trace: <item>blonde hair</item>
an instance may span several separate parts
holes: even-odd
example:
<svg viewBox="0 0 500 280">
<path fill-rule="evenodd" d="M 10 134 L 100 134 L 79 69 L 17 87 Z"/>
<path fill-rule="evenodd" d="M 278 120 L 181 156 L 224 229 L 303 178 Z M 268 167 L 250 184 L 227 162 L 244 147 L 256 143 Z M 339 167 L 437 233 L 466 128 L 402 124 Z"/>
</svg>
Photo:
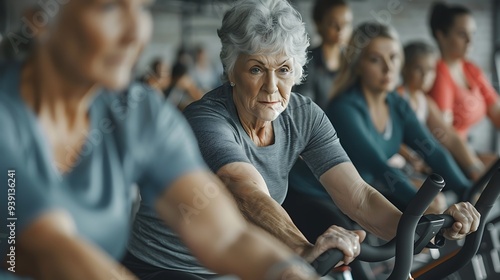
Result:
<svg viewBox="0 0 500 280">
<path fill-rule="evenodd" d="M 330 95 L 330 99 L 333 99 L 337 97 L 356 83 L 358 79 L 357 70 L 358 70 L 360 58 L 365 48 L 376 38 L 382 37 L 391 39 L 399 43 L 399 37 L 395 29 L 391 26 L 375 22 L 365 22 L 356 27 L 348 44 L 342 53 L 340 61 L 339 73 L 338 73 L 334 82 L 332 91 Z"/>
</svg>

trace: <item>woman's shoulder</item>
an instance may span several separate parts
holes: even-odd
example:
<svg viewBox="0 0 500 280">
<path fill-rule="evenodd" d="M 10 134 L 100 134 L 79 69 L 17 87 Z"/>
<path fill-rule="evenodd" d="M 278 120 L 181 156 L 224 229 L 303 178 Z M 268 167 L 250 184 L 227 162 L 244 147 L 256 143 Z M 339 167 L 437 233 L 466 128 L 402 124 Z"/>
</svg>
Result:
<svg viewBox="0 0 500 280">
<path fill-rule="evenodd" d="M 406 99 L 402 96 L 396 91 L 391 91 L 393 92 L 389 92 L 387 96 L 387 100 L 390 107 L 391 106 L 400 110 L 400 111 L 407 112 L 406 110 L 411 109 L 410 105 L 407 99 Z"/>
<path fill-rule="evenodd" d="M 368 113 L 367 104 L 361 91 L 357 87 L 353 87 L 336 96 L 335 98 L 331 100 L 325 111 L 331 121 L 335 125 L 350 119 L 355 116 L 360 116 L 364 119 Z"/>
<path fill-rule="evenodd" d="M 153 115 L 158 113 L 162 107 L 167 106 L 167 104 L 157 91 L 145 84 L 139 81 L 134 81 L 126 88 L 119 91 L 110 91 L 106 89 L 102 89 L 96 96 L 91 106 L 96 106 L 102 109 L 108 110 L 112 115 L 117 116 L 119 120 L 123 117 L 136 117 L 140 115 L 151 114 Z M 104 103 L 105 105 L 101 107 L 100 103 Z"/>
<path fill-rule="evenodd" d="M 324 114 L 324 112 L 310 97 L 302 95 L 293 91 L 290 96 L 289 102 L 286 110 L 281 114 L 285 116 L 290 115 L 291 119 L 296 120 L 303 117 L 310 117 L 314 118 Z"/>
<path fill-rule="evenodd" d="M 463 62 L 463 66 L 469 68 L 480 69 L 474 62 L 470 60 L 464 59 Z"/>
<path fill-rule="evenodd" d="M 438 60 L 436 63 L 436 79 L 441 79 L 449 77 L 449 69 L 446 63 L 442 59 L 438 59 Z"/>
<path fill-rule="evenodd" d="M 295 109 L 303 107 L 313 106 L 314 103 L 310 97 L 306 96 L 296 92 L 291 92 L 290 94 L 288 108 L 293 109 Z"/>
<path fill-rule="evenodd" d="M 350 106 L 365 106 L 366 102 L 365 103 L 364 97 L 361 90 L 358 86 L 353 86 L 335 96 L 330 102 L 330 107 L 338 107 L 343 106 L 341 107 Z"/>
<path fill-rule="evenodd" d="M 406 91 L 400 92 L 399 89 L 394 89 L 396 90 L 391 91 L 387 94 L 387 98 L 397 100 L 397 102 L 406 102 L 406 100 L 404 96 L 405 92 Z"/>
<path fill-rule="evenodd" d="M 97 119 L 99 128 L 104 125 L 108 128 L 111 134 L 117 134 L 117 138 L 125 138 L 133 142 L 144 137 L 150 137 L 162 133 L 159 129 L 168 129 L 183 125 L 184 121 L 181 112 L 171 104 L 163 99 L 157 91 L 140 82 L 133 82 L 125 89 L 119 92 L 111 92 L 103 90 L 97 94 L 90 107 L 90 111 L 94 119 Z"/>
<path fill-rule="evenodd" d="M 474 75 L 472 76 L 477 76 L 482 74 L 482 72 L 481 68 L 471 61 L 469 60 L 464 60 L 463 63 L 463 68 L 470 73 Z"/>
<path fill-rule="evenodd" d="M 409 122 L 411 123 L 413 119 L 418 119 L 419 112 L 415 111 L 411 106 L 409 100 L 403 98 L 395 91 L 388 94 L 387 101 L 394 116 L 392 120 L 394 126 L 399 126 Z M 426 96 L 423 93 L 418 95 L 420 110 L 424 110 L 424 117 L 421 118 L 427 119 L 428 105 Z M 424 124 L 425 120 L 421 120 Z"/>
<path fill-rule="evenodd" d="M 183 113 L 188 119 L 192 117 L 205 116 L 212 116 L 229 117 L 232 104 L 232 94 L 230 91 L 230 87 L 228 84 L 224 84 L 207 93 L 200 99 L 192 103 L 186 107 Z"/>
<path fill-rule="evenodd" d="M 207 93 L 200 99 L 196 101 L 191 103 L 186 109 L 190 107 L 205 108 L 211 108 L 216 107 L 227 106 L 227 102 L 231 100 L 232 93 L 228 84 L 224 84 L 212 90 Z"/>
</svg>

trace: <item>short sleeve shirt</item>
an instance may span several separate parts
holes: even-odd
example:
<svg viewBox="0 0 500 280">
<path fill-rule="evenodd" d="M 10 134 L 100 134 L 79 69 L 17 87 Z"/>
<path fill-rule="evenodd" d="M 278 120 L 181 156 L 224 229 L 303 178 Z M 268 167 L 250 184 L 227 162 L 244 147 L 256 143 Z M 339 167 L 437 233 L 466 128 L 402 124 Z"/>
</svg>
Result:
<svg viewBox="0 0 500 280">
<path fill-rule="evenodd" d="M 178 110 L 163 102 L 154 91 L 140 84 L 133 84 L 121 93 L 103 90 L 94 97 L 88 109 L 90 124 L 88 131 L 82 131 L 86 140 L 78 153 L 68 149 L 66 161 L 56 163 L 52 156 L 51 149 L 34 113 L 22 100 L 19 89 L 22 64 L 18 62 L 0 63 L 0 126 L 2 133 L 0 140 L 0 169 L 6 182 L 7 170 L 15 170 L 16 229 L 18 236 L 36 217 L 52 208 L 65 209 L 75 221 L 79 235 L 99 247 L 118 260 L 124 253 L 131 221 L 132 186 L 135 182 L 140 186 L 142 199 L 151 203 L 174 181 L 188 172 L 207 168 L 200 155 L 195 139 L 189 126 Z M 5 185 L 0 195 L 1 202 L 0 218 L 5 221 L 7 217 L 12 217 L 7 210 L 7 191 Z M 72 166 L 67 173 L 61 174 L 56 166 L 72 162 Z M 5 250 L 7 230 L 4 226 L 0 231 L 2 239 L 0 245 Z"/>
<path fill-rule="evenodd" d="M 465 138 L 470 128 L 486 116 L 488 108 L 498 100 L 498 94 L 488 81 L 482 71 L 472 63 L 468 61 L 462 62 L 463 71 L 468 84 L 470 88 L 463 88 L 457 85 L 452 78 L 448 67 L 444 61 L 440 60 L 437 64 L 436 71 L 436 78 L 433 86 L 429 94 L 435 101 L 439 108 L 443 111 L 451 111 L 453 114 L 453 126 L 462 137 Z"/>
</svg>

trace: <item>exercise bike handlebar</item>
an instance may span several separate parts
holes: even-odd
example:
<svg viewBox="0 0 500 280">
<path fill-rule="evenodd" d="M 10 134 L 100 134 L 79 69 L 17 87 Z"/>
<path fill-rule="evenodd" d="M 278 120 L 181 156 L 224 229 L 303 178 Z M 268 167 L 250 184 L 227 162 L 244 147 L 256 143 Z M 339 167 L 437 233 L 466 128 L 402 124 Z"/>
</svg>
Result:
<svg viewBox="0 0 500 280">
<path fill-rule="evenodd" d="M 456 255 L 423 274 L 417 278 L 418 280 L 433 279 L 441 279 L 460 269 L 468 263 L 477 252 L 479 248 L 486 222 L 487 217 L 490 211 L 500 194 L 500 169 L 497 169 L 483 191 L 475 206 L 475 207 L 481 215 L 480 224 L 477 231 L 467 236 L 463 247 Z"/>
<path fill-rule="evenodd" d="M 401 237 L 392 240 L 386 244 L 377 247 L 373 247 L 363 243 L 361 245 L 361 251 L 358 259 L 365 261 L 379 261 L 388 259 L 394 256 L 394 247 L 396 247 L 396 265 L 397 269 L 393 270 L 395 277 L 402 274 L 407 276 L 411 268 L 413 249 L 414 233 L 417 225 L 424 212 L 433 200 L 436 195 L 441 191 L 445 184 L 443 178 L 436 174 L 431 174 L 425 181 L 403 214 L 398 225 L 397 236 Z M 324 276 L 339 262 L 343 259 L 343 253 L 337 249 L 330 249 L 322 254 L 315 260 L 311 264 L 320 275 Z M 394 279 L 404 279 L 400 277 Z"/>
<path fill-rule="evenodd" d="M 407 279 L 410 271 L 414 250 L 415 229 L 421 218 L 423 213 L 433 199 L 444 186 L 444 180 L 438 175 L 434 174 L 429 176 L 408 206 L 406 211 L 404 212 L 398 225 L 397 238 L 396 238 L 381 246 L 371 246 L 365 243 L 361 243 L 361 252 L 357 259 L 369 262 L 374 262 L 386 260 L 396 255 L 396 259 L 395 269 L 388 279 Z M 417 280 L 436 279 L 441 279 L 463 267 L 476 254 L 479 247 L 485 226 L 485 222 L 490 210 L 500 195 L 500 169 L 497 169 L 483 191 L 475 206 L 478 211 L 481 215 L 480 224 L 477 231 L 467 236 L 465 244 L 459 253 L 450 259 L 418 277 Z M 343 253 L 337 249 L 330 249 L 317 258 L 312 264 L 320 275 L 325 275 L 339 262 L 343 259 Z M 439 228 L 448 228 L 453 225 L 454 220 L 451 216 L 445 215 L 426 215 L 424 218 L 431 216 L 441 219 Z M 437 232 L 434 229 L 431 233 L 436 236 Z"/>
<path fill-rule="evenodd" d="M 417 193 L 410 202 L 399 221 L 397 230 L 396 245 L 395 267 L 388 279 L 407 279 L 410 272 L 413 258 L 414 246 L 415 230 L 420 219 L 425 211 L 445 185 L 444 179 L 440 176 L 436 174 L 432 174 L 425 181 Z"/>
</svg>

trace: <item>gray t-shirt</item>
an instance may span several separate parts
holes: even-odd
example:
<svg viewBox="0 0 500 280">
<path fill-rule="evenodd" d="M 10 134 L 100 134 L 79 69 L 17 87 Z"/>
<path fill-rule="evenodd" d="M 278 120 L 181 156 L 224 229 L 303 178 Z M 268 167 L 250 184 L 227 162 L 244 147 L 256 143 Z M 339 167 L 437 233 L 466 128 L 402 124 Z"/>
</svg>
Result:
<svg viewBox="0 0 500 280">
<path fill-rule="evenodd" d="M 200 100 L 187 107 L 184 113 L 196 136 L 204 159 L 213 172 L 217 172 L 224 165 L 235 162 L 245 162 L 254 165 L 263 177 L 273 198 L 281 204 L 286 196 L 288 181 L 288 175 L 294 162 L 301 156 L 310 167 L 317 178 L 332 167 L 349 159 L 340 144 L 333 127 L 323 111 L 307 97 L 292 93 L 288 107 L 273 123 L 275 138 L 275 143 L 269 146 L 257 147 L 244 130 L 240 123 L 233 100 L 231 88 L 228 83 L 208 93 Z M 133 255 L 146 262 L 159 267 L 202 274 L 211 274 L 202 267 L 177 238 L 156 216 L 147 203 L 143 203 L 136 218 L 129 249 Z"/>
<path fill-rule="evenodd" d="M 143 200 L 150 204 L 174 181 L 186 173 L 202 169 L 208 170 L 201 157 L 190 127 L 176 108 L 163 102 L 156 93 L 140 84 L 133 84 L 123 93 L 101 92 L 95 96 L 88 110 L 90 119 L 90 131 L 81 131 L 87 136 L 80 154 L 68 152 L 68 157 L 75 165 L 65 174 L 61 174 L 56 167 L 47 141 L 34 112 L 28 108 L 19 93 L 21 62 L 0 64 L 0 127 L 2 131 L 0 139 L 0 169 L 5 182 L 0 193 L 0 219 L 7 222 L 7 217 L 15 217 L 17 238 L 36 217 L 53 208 L 64 208 L 74 219 L 80 236 L 99 247 L 118 260 L 124 254 L 131 224 L 132 187 L 135 182 L 139 185 Z M 7 170 L 15 170 L 15 211 L 13 216 L 8 211 Z M 7 255 L 9 228 L 0 227 L 0 246 L 2 257 Z"/>
<path fill-rule="evenodd" d="M 264 179 L 272 197 L 281 204 L 286 196 L 288 181 L 288 175 L 295 161 L 301 156 L 317 178 L 334 166 L 342 162 L 350 160 L 341 146 L 335 130 L 324 112 L 310 99 L 295 93 L 291 93 L 288 107 L 273 123 L 275 138 L 275 143 L 269 146 L 261 147 L 256 146 L 241 125 L 233 100 L 231 87 L 227 83 L 209 93 L 205 97 L 189 106 L 184 113 L 198 140 L 201 152 L 206 162 L 213 172 L 217 172 L 222 166 L 235 162 L 244 162 L 253 164 Z"/>
</svg>

